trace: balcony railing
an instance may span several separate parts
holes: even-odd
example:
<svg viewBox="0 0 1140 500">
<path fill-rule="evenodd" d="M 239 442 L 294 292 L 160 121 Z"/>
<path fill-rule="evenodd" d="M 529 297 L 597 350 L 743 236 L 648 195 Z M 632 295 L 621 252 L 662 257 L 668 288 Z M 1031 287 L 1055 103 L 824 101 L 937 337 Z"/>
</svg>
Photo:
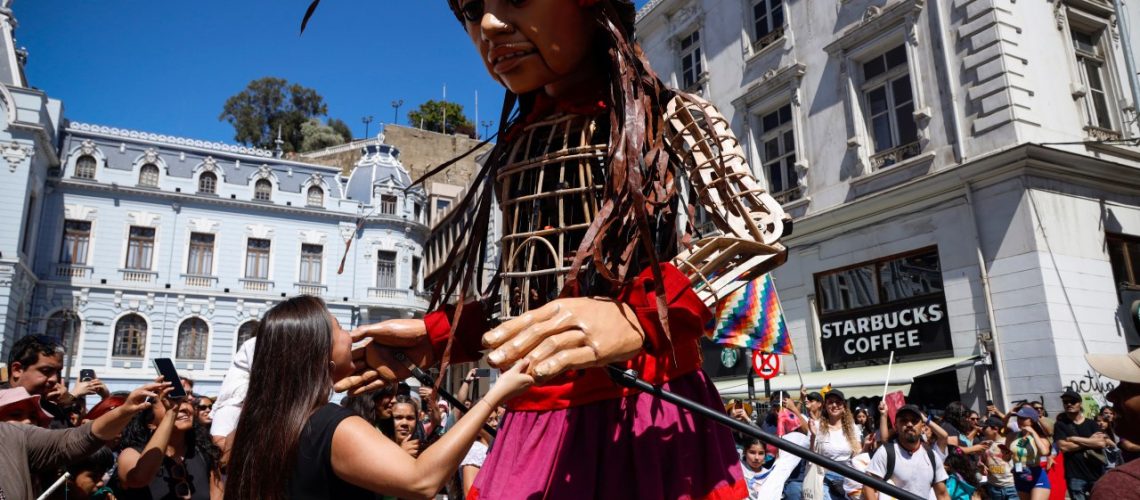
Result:
<svg viewBox="0 0 1140 500">
<path fill-rule="evenodd" d="M 772 193 L 773 198 L 780 204 L 786 204 L 799 199 L 802 197 L 802 189 L 798 185 L 797 187 L 776 193 Z"/>
<path fill-rule="evenodd" d="M 388 299 L 405 300 L 411 297 L 412 290 L 404 288 L 384 288 L 370 287 L 368 290 L 368 298 L 373 299 Z"/>
<path fill-rule="evenodd" d="M 328 287 L 319 283 L 295 283 L 294 285 L 298 294 L 305 295 L 320 296 L 324 295 Z"/>
<path fill-rule="evenodd" d="M 192 287 L 209 288 L 214 286 L 218 280 L 216 276 L 204 275 L 182 274 L 181 277 L 183 278 L 185 286 Z"/>
<path fill-rule="evenodd" d="M 126 269 L 120 269 L 119 271 L 123 281 L 137 283 L 149 283 L 155 281 L 158 273 L 148 270 Z"/>
<path fill-rule="evenodd" d="M 1114 141 L 1122 139 L 1122 134 L 1115 130 L 1107 129 L 1090 125 L 1084 128 L 1089 138 L 1096 141 Z"/>
<path fill-rule="evenodd" d="M 752 45 L 752 52 L 757 52 L 783 37 L 784 35 L 784 27 L 780 27 L 773 30 L 764 36 L 754 41 Z"/>
<path fill-rule="evenodd" d="M 242 278 L 238 281 L 242 282 L 243 290 L 255 292 L 267 292 L 271 290 L 274 284 L 273 281 L 265 279 L 249 278 Z"/>
<path fill-rule="evenodd" d="M 921 150 L 919 142 L 913 142 L 890 149 L 875 154 L 870 157 L 870 162 L 872 169 L 877 169 L 893 165 L 907 159 L 918 155 Z"/>
<path fill-rule="evenodd" d="M 85 278 L 90 276 L 94 268 L 85 265 L 69 264 L 55 264 L 53 275 L 56 277 L 65 278 Z"/>
</svg>

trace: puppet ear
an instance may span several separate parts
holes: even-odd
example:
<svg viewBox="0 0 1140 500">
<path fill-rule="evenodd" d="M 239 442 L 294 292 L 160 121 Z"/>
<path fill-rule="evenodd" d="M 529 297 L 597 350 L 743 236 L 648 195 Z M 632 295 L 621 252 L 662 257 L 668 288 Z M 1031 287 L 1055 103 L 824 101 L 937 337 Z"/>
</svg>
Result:
<svg viewBox="0 0 1140 500">
<path fill-rule="evenodd" d="M 300 29 L 300 34 L 304 34 L 303 33 L 310 19 L 321 0 L 313 0 L 307 9 L 302 21 Z"/>
</svg>

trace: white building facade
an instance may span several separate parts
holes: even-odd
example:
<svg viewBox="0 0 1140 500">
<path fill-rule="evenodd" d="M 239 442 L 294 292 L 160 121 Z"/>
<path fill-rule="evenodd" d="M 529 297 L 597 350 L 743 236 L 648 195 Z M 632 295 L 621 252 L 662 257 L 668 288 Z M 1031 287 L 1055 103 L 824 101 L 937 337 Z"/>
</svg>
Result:
<svg viewBox="0 0 1140 500">
<path fill-rule="evenodd" d="M 957 398 L 975 407 L 1043 397 L 1050 411 L 1059 410 L 1058 394 L 1069 386 L 1098 399 L 1114 384 L 1093 374 L 1082 358 L 1085 352 L 1122 352 L 1140 345 L 1130 312 L 1140 280 L 1140 148 L 1122 41 L 1113 3 L 1097 0 L 1018 2 L 1011 0 L 850 0 L 819 4 L 798 0 L 653 0 L 638 13 L 638 39 L 663 81 L 709 98 L 730 120 L 756 174 L 794 217 L 794 233 L 782 240 L 789 248 L 789 261 L 773 273 L 798 356 L 784 358 L 784 375 L 773 380 L 773 389 L 798 389 L 797 361 L 809 386 L 835 385 L 856 396 L 880 396 L 891 352 L 896 359 L 889 383 L 915 401 L 940 405 Z M 724 367 L 739 356 L 706 360 L 723 394 L 741 394 L 745 367 Z"/>
</svg>

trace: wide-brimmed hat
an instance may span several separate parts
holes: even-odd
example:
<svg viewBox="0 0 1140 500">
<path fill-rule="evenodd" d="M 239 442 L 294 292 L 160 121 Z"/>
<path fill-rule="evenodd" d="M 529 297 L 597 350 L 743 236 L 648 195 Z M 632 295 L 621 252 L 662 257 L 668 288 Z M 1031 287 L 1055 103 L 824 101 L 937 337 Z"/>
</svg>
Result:
<svg viewBox="0 0 1140 500">
<path fill-rule="evenodd" d="M 24 387 L 14 387 L 13 388 L 0 390 L 0 408 L 11 406 L 27 405 L 31 410 L 29 413 L 34 417 L 38 417 L 37 420 L 41 422 L 50 421 L 53 416 L 41 407 L 40 401 L 41 395 L 30 395 Z"/>
<path fill-rule="evenodd" d="M 1127 354 L 1086 354 L 1085 358 L 1091 367 L 1102 375 L 1123 382 L 1136 383 L 1140 384 L 1140 349 L 1136 349 Z"/>
</svg>

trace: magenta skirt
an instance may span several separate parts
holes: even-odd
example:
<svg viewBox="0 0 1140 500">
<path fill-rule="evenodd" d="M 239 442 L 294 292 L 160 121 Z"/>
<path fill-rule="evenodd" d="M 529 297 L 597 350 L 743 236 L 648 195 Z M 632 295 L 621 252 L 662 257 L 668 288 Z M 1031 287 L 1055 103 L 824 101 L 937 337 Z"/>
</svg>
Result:
<svg viewBox="0 0 1140 500">
<path fill-rule="evenodd" d="M 507 412 L 491 452 L 475 480 L 469 499 L 551 499 L 709 499 L 714 500 L 747 498 L 739 457 L 729 430 L 710 421 L 646 394 L 642 393 L 559 410 Z M 724 409 L 715 387 L 701 370 L 666 383 L 663 388 L 710 407 Z"/>
</svg>

